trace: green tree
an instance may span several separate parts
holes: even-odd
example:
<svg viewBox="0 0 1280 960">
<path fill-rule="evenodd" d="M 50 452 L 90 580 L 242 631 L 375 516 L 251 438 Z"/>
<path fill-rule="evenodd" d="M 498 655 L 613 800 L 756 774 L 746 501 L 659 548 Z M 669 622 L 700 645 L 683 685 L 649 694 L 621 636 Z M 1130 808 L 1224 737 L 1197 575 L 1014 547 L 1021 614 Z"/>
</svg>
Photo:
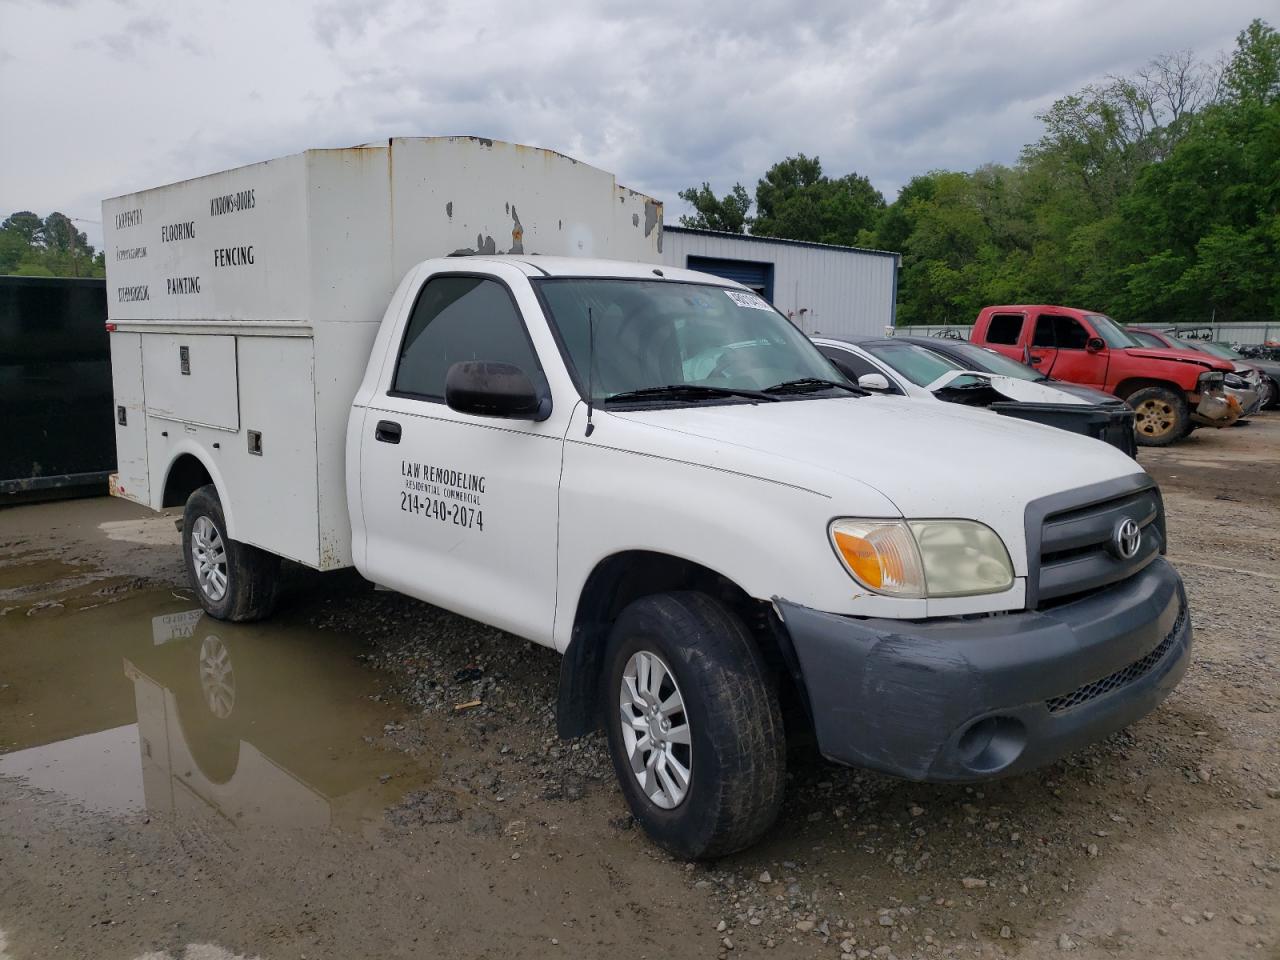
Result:
<svg viewBox="0 0 1280 960">
<path fill-rule="evenodd" d="M 756 192 L 757 218 L 771 225 L 778 220 L 785 206 L 824 180 L 819 157 L 810 158 L 801 153 L 774 164 L 757 183 Z"/>
<path fill-rule="evenodd" d="M 756 192 L 757 213 L 751 231 L 757 235 L 845 245 L 855 244 L 863 230 L 872 227 L 885 206 L 885 200 L 866 177 L 851 173 L 834 180 L 823 174 L 820 158 L 809 158 L 802 153 L 775 163 L 758 182 Z"/>
<path fill-rule="evenodd" d="M 30 211 L 20 211 L 6 217 L 0 224 L 0 273 L 30 276 L 105 277 L 105 258 L 89 244 L 86 234 L 76 229 L 72 220 L 58 211 L 43 218 Z"/>
<path fill-rule="evenodd" d="M 35 246 L 42 242 L 42 234 L 44 223 L 43 219 L 31 211 L 18 211 L 6 217 L 0 225 L 0 230 L 17 235 L 28 246 Z"/>
<path fill-rule="evenodd" d="M 1237 37 L 1237 50 L 1225 72 L 1224 85 L 1228 97 L 1238 102 L 1273 103 L 1280 95 L 1280 34 L 1260 19 L 1255 19 Z"/>
<path fill-rule="evenodd" d="M 722 198 L 716 196 L 709 183 L 704 181 L 700 187 L 691 187 L 679 192 L 678 196 L 692 206 L 696 212 L 692 215 L 681 215 L 680 224 L 685 227 L 714 230 L 743 234 L 751 222 L 749 213 L 752 201 L 745 188 L 739 183 L 735 183 L 731 191 Z"/>
<path fill-rule="evenodd" d="M 44 219 L 40 235 L 46 249 L 62 252 L 74 251 L 87 252 L 91 258 L 93 249 L 88 243 L 86 234 L 76 229 L 71 219 L 61 212 L 54 212 Z"/>
<path fill-rule="evenodd" d="M 0 274 L 12 274 L 30 249 L 30 244 L 26 242 L 18 231 L 6 229 L 0 229 Z"/>
</svg>

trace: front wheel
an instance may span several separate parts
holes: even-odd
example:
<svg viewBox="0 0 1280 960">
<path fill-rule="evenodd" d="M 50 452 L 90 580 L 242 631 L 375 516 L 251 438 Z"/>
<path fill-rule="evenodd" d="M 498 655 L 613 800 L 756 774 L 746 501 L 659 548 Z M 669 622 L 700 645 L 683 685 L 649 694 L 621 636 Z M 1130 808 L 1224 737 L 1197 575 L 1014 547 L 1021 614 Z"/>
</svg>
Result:
<svg viewBox="0 0 1280 960">
<path fill-rule="evenodd" d="M 1135 410 L 1135 431 L 1138 444 L 1144 446 L 1166 446 L 1183 438 L 1190 432 L 1191 424 L 1187 401 L 1183 395 L 1167 388 L 1158 386 L 1150 386 L 1138 390 L 1127 397 L 1126 402 Z"/>
<path fill-rule="evenodd" d="M 683 858 L 711 858 L 735 852 L 756 842 L 778 817 L 785 787 L 785 740 L 776 687 L 755 643 L 739 619 L 717 601 L 702 593 L 680 592 L 645 597 L 630 604 L 620 615 L 610 634 L 602 691 L 610 751 L 615 771 L 632 813 L 656 843 Z"/>
<path fill-rule="evenodd" d="M 206 485 L 193 492 L 185 505 L 182 540 L 185 564 L 189 580 L 204 610 L 211 616 L 220 620 L 247 621 L 262 619 L 271 613 L 275 605 L 280 564 L 279 558 L 255 547 L 229 538 L 219 498 L 213 485 Z"/>
<path fill-rule="evenodd" d="M 1259 405 L 1259 409 L 1269 409 L 1280 406 L 1280 387 L 1275 380 L 1264 376 L 1261 381 L 1260 388 L 1262 392 L 1262 397 Z"/>
</svg>

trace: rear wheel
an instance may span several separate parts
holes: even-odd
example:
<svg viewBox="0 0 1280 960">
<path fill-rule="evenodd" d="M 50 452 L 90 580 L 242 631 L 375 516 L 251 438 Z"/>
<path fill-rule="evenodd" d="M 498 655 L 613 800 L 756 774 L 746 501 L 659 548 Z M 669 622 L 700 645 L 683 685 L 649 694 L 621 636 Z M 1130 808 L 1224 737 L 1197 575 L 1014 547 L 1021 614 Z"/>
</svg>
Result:
<svg viewBox="0 0 1280 960">
<path fill-rule="evenodd" d="M 633 602 L 620 615 L 611 632 L 602 681 L 609 745 L 616 774 L 633 814 L 656 843 L 684 858 L 709 858 L 731 853 L 754 843 L 774 823 L 782 803 L 785 781 L 785 740 L 776 687 L 756 645 L 741 621 L 719 602 L 698 592 L 653 595 Z"/>
<path fill-rule="evenodd" d="M 276 599 L 280 562 L 275 555 L 229 538 L 219 498 L 212 484 L 197 489 L 190 497 L 184 509 L 183 552 L 189 580 L 206 612 L 220 620 L 245 621 L 261 619 L 272 613 Z"/>
<path fill-rule="evenodd" d="M 1135 411 L 1135 431 L 1138 444 L 1145 446 L 1165 446 L 1184 438 L 1191 430 L 1190 414 L 1185 397 L 1179 393 L 1165 387 L 1151 386 L 1137 390 L 1125 400 Z"/>
</svg>

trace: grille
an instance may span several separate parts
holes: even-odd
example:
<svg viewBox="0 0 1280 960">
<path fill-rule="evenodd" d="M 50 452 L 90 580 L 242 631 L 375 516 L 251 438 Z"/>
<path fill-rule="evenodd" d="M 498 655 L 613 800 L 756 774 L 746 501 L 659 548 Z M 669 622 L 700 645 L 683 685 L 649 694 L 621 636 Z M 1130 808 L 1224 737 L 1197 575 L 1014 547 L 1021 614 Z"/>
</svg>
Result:
<svg viewBox="0 0 1280 960">
<path fill-rule="evenodd" d="M 1060 713 L 1090 701 L 1136 681 L 1151 671 L 1165 656 L 1175 641 L 1186 620 L 1186 609 L 1180 612 L 1170 633 L 1152 650 L 1140 659 L 1105 677 L 1084 685 L 1065 695 L 1051 698 L 1045 702 L 1051 714 Z"/>
<path fill-rule="evenodd" d="M 1037 602 L 1062 601 L 1129 578 L 1147 565 L 1164 550 L 1163 505 L 1158 491 L 1152 486 L 1098 502 L 1059 510 L 1044 517 L 1041 526 Z M 1137 554 L 1131 558 L 1120 557 L 1114 549 L 1113 540 L 1117 524 L 1131 518 L 1142 530 Z"/>
</svg>

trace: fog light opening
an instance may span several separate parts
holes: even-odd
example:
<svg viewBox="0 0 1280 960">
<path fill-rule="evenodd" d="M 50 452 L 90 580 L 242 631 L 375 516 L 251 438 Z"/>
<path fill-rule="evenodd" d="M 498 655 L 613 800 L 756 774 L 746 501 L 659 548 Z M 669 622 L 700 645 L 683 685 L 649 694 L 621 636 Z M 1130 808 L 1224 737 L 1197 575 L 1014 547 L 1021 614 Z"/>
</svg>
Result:
<svg viewBox="0 0 1280 960">
<path fill-rule="evenodd" d="M 1026 745 L 1026 732 L 1022 722 L 1015 718 L 1004 716 L 992 716 L 976 721 L 962 734 L 957 745 L 961 761 L 975 773 L 989 774 L 1004 769 L 1017 760 Z"/>
</svg>

